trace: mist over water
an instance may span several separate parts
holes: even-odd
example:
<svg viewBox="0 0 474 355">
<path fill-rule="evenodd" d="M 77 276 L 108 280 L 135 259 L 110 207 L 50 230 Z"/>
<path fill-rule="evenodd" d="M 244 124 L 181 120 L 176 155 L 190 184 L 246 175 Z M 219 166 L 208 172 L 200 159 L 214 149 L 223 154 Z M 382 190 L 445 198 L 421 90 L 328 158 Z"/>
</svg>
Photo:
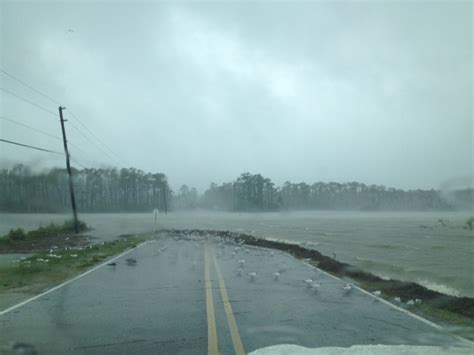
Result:
<svg viewBox="0 0 474 355">
<path fill-rule="evenodd" d="M 246 233 L 259 237 L 283 240 L 293 243 L 300 243 L 308 248 L 313 248 L 329 256 L 335 256 L 337 260 L 346 262 L 382 277 L 413 281 L 437 291 L 453 295 L 474 297 L 474 285 L 472 271 L 472 260 L 474 260 L 474 236 L 472 231 L 462 228 L 465 222 L 470 216 L 468 212 L 349 212 L 333 211 L 254 213 L 235 213 L 197 211 L 193 212 L 176 212 L 158 215 L 158 228 L 231 230 L 230 231 Z M 94 230 L 90 234 L 100 240 L 111 240 L 122 234 L 131 233 L 151 232 L 154 228 L 154 215 L 150 213 L 138 213 L 134 214 L 81 214 L 80 218 L 88 223 Z M 61 222 L 70 216 L 58 214 L 2 214 L 0 220 L 0 234 L 6 233 L 10 228 L 21 227 L 28 229 L 33 229 L 51 222 Z M 438 219 L 443 219 L 445 225 L 439 224 Z"/>
</svg>

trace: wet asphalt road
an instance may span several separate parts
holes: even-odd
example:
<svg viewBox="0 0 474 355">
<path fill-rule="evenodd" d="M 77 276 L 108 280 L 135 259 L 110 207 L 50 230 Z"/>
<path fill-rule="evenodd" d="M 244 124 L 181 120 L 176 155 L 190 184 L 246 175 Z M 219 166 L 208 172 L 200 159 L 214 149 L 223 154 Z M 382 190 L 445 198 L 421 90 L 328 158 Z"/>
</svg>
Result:
<svg viewBox="0 0 474 355">
<path fill-rule="evenodd" d="M 117 260 L 117 266 L 104 266 L 69 284 L 0 316 L 0 349 L 6 349 L 14 342 L 23 342 L 34 345 L 39 354 L 200 354 L 213 353 L 230 354 L 248 352 L 271 345 L 290 343 L 309 347 L 348 346 L 359 344 L 458 345 L 459 341 L 447 334 L 356 289 L 347 294 L 342 290 L 343 283 L 288 255 L 281 252 L 243 246 L 214 239 L 193 238 L 181 239 L 161 236 L 158 240 L 142 245 Z M 314 292 L 303 280 L 311 278 L 322 285 Z M 126 258 L 136 258 L 136 265 L 127 265 Z M 278 281 L 273 278 L 274 272 L 281 273 Z M 248 274 L 253 272 L 258 273 L 253 280 Z M 243 258 L 246 262 L 239 268 L 239 261 Z"/>
</svg>

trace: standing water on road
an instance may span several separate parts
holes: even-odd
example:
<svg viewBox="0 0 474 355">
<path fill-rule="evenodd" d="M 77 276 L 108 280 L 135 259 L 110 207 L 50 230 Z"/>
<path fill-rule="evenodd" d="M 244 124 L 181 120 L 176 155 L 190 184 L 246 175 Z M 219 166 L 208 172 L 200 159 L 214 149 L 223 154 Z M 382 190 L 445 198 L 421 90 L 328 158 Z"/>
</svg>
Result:
<svg viewBox="0 0 474 355">
<path fill-rule="evenodd" d="M 474 236 L 472 231 L 464 228 L 464 223 L 469 217 L 469 212 L 348 212 L 326 211 L 273 213 L 226 213 L 199 211 L 197 212 L 179 212 L 158 215 L 158 227 L 166 229 L 204 229 L 225 230 L 246 233 L 259 237 L 276 239 L 301 244 L 308 248 L 312 248 L 336 259 L 359 267 L 384 278 L 390 278 L 416 282 L 429 288 L 447 294 L 474 297 L 474 285 L 472 273 L 472 260 L 474 260 Z M 147 232 L 152 231 L 154 226 L 154 213 L 137 213 L 135 214 L 82 214 L 80 218 L 84 220 L 95 230 L 90 233 L 99 239 L 112 240 L 121 234 Z M 51 222 L 61 222 L 68 216 L 57 214 L 1 214 L 0 234 L 4 234 L 11 228 L 22 227 L 26 229 L 33 229 Z"/>
</svg>

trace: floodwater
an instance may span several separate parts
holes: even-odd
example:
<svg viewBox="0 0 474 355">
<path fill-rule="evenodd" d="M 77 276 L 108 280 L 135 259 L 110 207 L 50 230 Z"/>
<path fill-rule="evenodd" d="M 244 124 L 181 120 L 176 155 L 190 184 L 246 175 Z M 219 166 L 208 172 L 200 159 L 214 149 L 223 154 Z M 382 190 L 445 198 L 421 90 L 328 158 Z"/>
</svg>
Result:
<svg viewBox="0 0 474 355">
<path fill-rule="evenodd" d="M 258 213 L 230 213 L 200 211 L 196 212 L 174 212 L 167 215 L 159 214 L 157 228 L 186 228 L 227 230 L 246 233 L 261 237 L 300 243 L 307 247 L 316 249 L 324 254 L 359 267 L 382 277 L 413 281 L 435 290 L 453 295 L 474 297 L 474 232 L 463 228 L 464 223 L 472 215 L 467 212 L 353 212 L 329 211 Z M 152 212 L 136 214 L 83 214 L 79 217 L 94 229 L 93 236 L 105 240 L 110 240 L 121 234 L 131 233 L 150 232 L 154 229 L 154 216 Z M 70 216 L 55 214 L 0 214 L 0 234 L 4 234 L 11 228 L 20 227 L 31 229 L 53 222 L 61 223 Z M 443 218 L 444 224 L 437 222 Z"/>
</svg>

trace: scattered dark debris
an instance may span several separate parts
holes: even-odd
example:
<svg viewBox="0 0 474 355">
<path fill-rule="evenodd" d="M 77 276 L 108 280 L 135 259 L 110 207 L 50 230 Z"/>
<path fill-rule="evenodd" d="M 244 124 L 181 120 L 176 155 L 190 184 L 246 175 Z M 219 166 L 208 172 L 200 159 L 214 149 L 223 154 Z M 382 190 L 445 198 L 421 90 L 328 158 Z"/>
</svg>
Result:
<svg viewBox="0 0 474 355">
<path fill-rule="evenodd" d="M 131 266 L 136 265 L 137 262 L 136 259 L 132 258 L 130 258 L 126 259 L 126 261 L 127 265 Z"/>
<path fill-rule="evenodd" d="M 82 247 L 87 245 L 90 243 L 89 236 L 81 234 L 77 235 L 71 234 L 64 234 L 66 235 L 45 236 L 40 238 L 19 240 L 12 244 L 0 243 L 0 254 L 5 253 L 24 253 L 45 252 L 54 247 L 63 249 L 68 248 Z"/>
</svg>

